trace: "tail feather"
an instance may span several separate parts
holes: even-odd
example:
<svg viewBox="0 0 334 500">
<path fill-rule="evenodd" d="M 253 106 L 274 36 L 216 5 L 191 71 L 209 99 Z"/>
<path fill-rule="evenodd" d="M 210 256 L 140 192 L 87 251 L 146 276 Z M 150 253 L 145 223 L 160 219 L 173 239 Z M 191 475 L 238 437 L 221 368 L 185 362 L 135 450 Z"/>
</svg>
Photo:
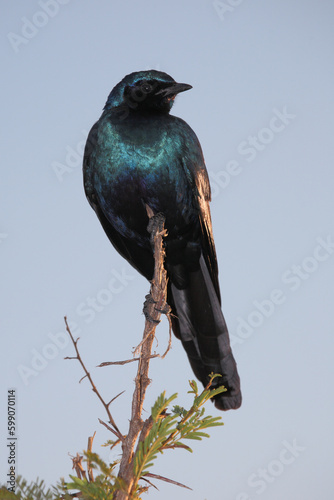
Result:
<svg viewBox="0 0 334 500">
<path fill-rule="evenodd" d="M 240 408 L 241 402 L 240 381 L 235 360 L 231 350 L 228 330 L 221 309 L 220 303 L 215 290 L 203 256 L 201 256 L 198 269 L 188 273 L 187 286 L 181 289 L 177 287 L 171 282 L 171 292 L 178 323 L 178 332 L 189 359 L 192 368 L 197 378 L 206 386 L 209 380 L 209 375 L 213 372 L 222 375 L 214 380 L 213 387 L 224 385 L 227 391 L 215 397 L 215 406 L 222 410 L 235 409 Z"/>
</svg>

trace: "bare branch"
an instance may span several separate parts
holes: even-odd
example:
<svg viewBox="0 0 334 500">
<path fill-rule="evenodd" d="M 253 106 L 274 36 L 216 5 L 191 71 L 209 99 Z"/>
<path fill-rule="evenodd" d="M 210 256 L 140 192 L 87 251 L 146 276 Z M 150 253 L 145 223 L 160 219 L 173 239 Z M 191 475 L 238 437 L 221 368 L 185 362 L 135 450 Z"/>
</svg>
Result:
<svg viewBox="0 0 334 500">
<path fill-rule="evenodd" d="M 124 390 L 121 392 L 109 401 L 108 406 L 120 396 L 126 391 Z"/>
<path fill-rule="evenodd" d="M 100 394 L 95 385 L 90 374 L 84 364 L 80 355 L 77 345 L 79 339 L 78 337 L 75 341 L 70 329 L 67 320 L 66 315 L 64 318 L 66 329 L 69 334 L 76 351 L 77 356 L 71 359 L 77 359 L 80 363 L 86 375 L 80 380 L 80 382 L 86 377 L 88 378 L 93 390 L 103 405 L 107 413 L 109 420 L 111 424 L 114 428 L 117 433 L 118 438 L 123 439 L 123 437 L 116 424 L 110 412 L 109 405 L 111 403 L 106 403 Z M 66 358 L 64 359 L 70 359 Z"/>
<path fill-rule="evenodd" d="M 72 469 L 75 469 L 77 476 L 80 479 L 86 479 L 86 473 L 82 465 L 82 462 L 83 456 L 79 455 L 79 453 L 76 453 L 78 454 L 74 457 L 72 457 L 72 461 L 73 465 L 72 464 Z"/>
<path fill-rule="evenodd" d="M 155 488 L 155 489 L 159 491 L 159 490 L 156 485 L 155 485 L 144 476 L 143 475 L 140 479 L 145 481 L 146 482 L 151 486 Z"/>
<path fill-rule="evenodd" d="M 169 322 L 169 339 L 167 348 L 164 354 L 162 356 L 161 354 L 161 359 L 164 359 L 166 355 L 167 355 L 171 348 L 172 344 L 172 324 L 169 312 L 167 315 L 167 318 Z"/>
<path fill-rule="evenodd" d="M 150 208 L 146 207 L 150 218 L 148 228 L 151 235 L 151 241 L 155 262 L 154 276 L 151 282 L 150 293 L 146 298 L 144 305 L 145 325 L 142 339 L 135 351 L 137 358 L 123 361 L 102 363 L 98 366 L 122 365 L 138 360 L 137 374 L 135 380 L 135 389 L 133 394 L 131 418 L 127 435 L 123 436 L 116 425 L 111 415 L 109 407 L 112 402 L 125 391 L 119 394 L 106 403 L 97 389 L 80 355 L 77 344 L 79 339 L 74 339 L 70 330 L 66 317 L 64 318 L 66 327 L 76 351 L 76 356 L 64 358 L 78 360 L 82 367 L 85 374 L 80 381 L 87 377 L 93 390 L 105 408 L 111 426 L 99 419 L 99 422 L 103 425 L 117 437 L 117 441 L 122 443 L 122 456 L 119 469 L 118 478 L 126 486 L 114 494 L 114 500 L 128 500 L 133 497 L 140 477 L 136 476 L 134 470 L 135 444 L 145 440 L 153 424 L 151 416 L 143 422 L 142 415 L 145 395 L 150 382 L 149 375 L 149 364 L 151 359 L 160 356 L 152 353 L 152 346 L 154 341 L 156 327 L 160 321 L 161 314 L 166 314 L 169 322 L 169 340 L 166 352 L 161 356 L 165 357 L 171 346 L 171 328 L 170 309 L 166 302 L 167 292 L 167 276 L 164 266 L 165 251 L 163 245 L 163 237 L 167 234 L 164 228 L 164 217 L 160 214 L 154 215 Z M 73 457 L 73 465 L 79 478 L 86 478 L 86 474 L 81 464 L 82 456 Z M 141 478 L 151 484 L 148 477 L 164 480 L 182 486 L 181 484 L 163 477 L 151 474 L 146 474 Z M 89 460 L 87 470 L 90 483 L 94 481 L 93 471 Z M 94 435 L 88 439 L 88 452 L 92 449 Z"/>
<path fill-rule="evenodd" d="M 161 480 L 187 489 L 192 491 L 192 488 L 189 487 L 183 484 L 170 479 L 160 475 L 157 475 L 152 473 L 148 473 L 141 479 L 146 479 L 144 478 L 148 477 Z"/>
<path fill-rule="evenodd" d="M 139 359 L 141 358 L 137 357 L 135 358 L 134 358 L 122 361 L 108 362 L 103 362 L 100 364 L 96 366 L 98 367 L 103 367 L 113 365 L 124 365 L 133 362 L 141 360 Z M 152 360 L 152 358 L 159 357 L 158 353 L 150 356 Z"/>
<path fill-rule="evenodd" d="M 117 437 L 120 441 L 124 441 L 125 438 L 122 434 L 121 436 L 111 427 L 100 419 L 98 419 L 100 423 L 101 424 L 103 425 Z"/>
<path fill-rule="evenodd" d="M 94 482 L 94 479 L 93 470 L 91 466 L 91 464 L 89 460 L 87 460 L 87 469 L 89 480 L 90 482 Z M 87 450 L 88 452 L 92 452 L 92 447 L 94 438 L 95 438 L 96 433 L 95 431 L 93 436 L 88 438 L 88 443 Z"/>
</svg>

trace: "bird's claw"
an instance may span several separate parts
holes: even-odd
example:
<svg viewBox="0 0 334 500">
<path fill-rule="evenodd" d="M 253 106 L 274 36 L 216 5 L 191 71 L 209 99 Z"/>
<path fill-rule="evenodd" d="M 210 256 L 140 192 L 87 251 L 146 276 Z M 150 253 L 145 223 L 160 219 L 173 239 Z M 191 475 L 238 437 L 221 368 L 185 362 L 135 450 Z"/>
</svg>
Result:
<svg viewBox="0 0 334 500">
<path fill-rule="evenodd" d="M 158 308 L 156 308 L 154 309 L 162 314 L 168 315 L 171 311 L 171 310 L 170 306 L 166 303 L 164 307 L 160 309 Z"/>
<path fill-rule="evenodd" d="M 153 298 L 151 294 L 147 294 L 145 297 L 145 300 L 143 308 L 143 312 L 146 320 L 154 324 L 159 324 L 160 322 L 160 320 L 155 320 L 150 314 L 148 310 L 148 306 L 151 304 L 155 304 L 157 303 Z"/>
<path fill-rule="evenodd" d="M 144 311 L 144 315 L 146 320 L 151 323 L 155 324 L 159 324 L 160 322 L 160 320 L 156 320 L 153 318 L 152 317 L 148 312 Z"/>
<path fill-rule="evenodd" d="M 146 304 L 155 304 L 158 302 L 154 300 L 151 294 L 148 294 L 145 296 L 144 309 Z"/>
</svg>

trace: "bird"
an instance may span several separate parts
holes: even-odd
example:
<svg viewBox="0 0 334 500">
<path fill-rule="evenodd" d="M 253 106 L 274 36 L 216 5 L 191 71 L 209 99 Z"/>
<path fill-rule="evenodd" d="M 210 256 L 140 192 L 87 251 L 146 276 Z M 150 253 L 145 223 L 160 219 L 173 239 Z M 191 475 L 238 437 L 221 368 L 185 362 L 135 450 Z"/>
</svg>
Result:
<svg viewBox="0 0 334 500">
<path fill-rule="evenodd" d="M 113 88 L 108 97 L 101 116 L 91 129 L 85 146 L 83 164 L 84 190 L 88 200 L 113 246 L 136 270 L 148 280 L 152 280 L 154 271 L 154 258 L 147 227 L 149 222 L 147 205 L 154 214 L 163 214 L 167 233 L 164 241 L 165 249 L 165 266 L 168 278 L 167 293 L 167 302 L 170 307 L 173 333 L 182 343 L 195 376 L 206 387 L 213 372 L 221 375 L 214 379 L 211 388 L 223 386 L 227 390 L 213 397 L 216 408 L 222 411 L 239 408 L 242 400 L 237 366 L 231 348 L 229 334 L 221 307 L 221 298 L 218 277 L 218 266 L 209 204 L 211 200 L 210 185 L 200 142 L 191 127 L 182 119 L 170 114 L 176 96 L 180 93 L 191 89 L 192 85 L 176 82 L 169 74 L 155 70 L 146 70 L 129 73 Z"/>
</svg>

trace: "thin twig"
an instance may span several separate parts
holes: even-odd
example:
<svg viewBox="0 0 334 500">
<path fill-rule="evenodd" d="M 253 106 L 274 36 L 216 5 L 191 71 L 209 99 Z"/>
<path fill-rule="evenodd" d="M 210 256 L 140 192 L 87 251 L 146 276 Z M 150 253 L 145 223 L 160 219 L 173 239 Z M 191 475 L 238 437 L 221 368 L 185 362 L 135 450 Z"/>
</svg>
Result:
<svg viewBox="0 0 334 500">
<path fill-rule="evenodd" d="M 125 393 L 125 390 L 122 391 L 117 395 L 109 401 L 108 406 L 120 396 L 124 393 Z"/>
<path fill-rule="evenodd" d="M 75 341 L 70 329 L 67 320 L 66 315 L 64 318 L 66 329 L 69 334 L 76 351 L 77 357 L 65 357 L 65 359 L 77 359 L 80 363 L 85 373 L 85 375 L 80 381 L 87 376 L 92 387 L 93 392 L 97 395 L 104 407 L 107 413 L 109 420 L 111 424 L 114 428 L 117 433 L 117 435 L 120 439 L 124 439 L 116 424 L 110 412 L 109 405 L 111 403 L 106 403 L 100 394 L 95 385 L 90 374 L 86 368 L 85 364 L 83 362 L 78 349 L 77 344 L 79 340 L 79 336 Z"/>
<path fill-rule="evenodd" d="M 155 488 L 155 489 L 159 491 L 159 490 L 156 485 L 155 485 L 145 477 L 143 475 L 140 479 L 145 481 L 146 482 L 151 486 Z"/>
<path fill-rule="evenodd" d="M 100 419 L 101 418 L 98 418 L 99 422 L 103 425 L 111 432 L 120 440 L 123 441 L 125 439 L 124 436 L 120 437 L 118 433 L 111 427 Z"/>
<path fill-rule="evenodd" d="M 172 324 L 170 316 L 170 314 L 167 314 L 167 318 L 169 322 L 169 338 L 168 345 L 166 349 L 166 350 L 162 356 L 161 354 L 161 359 L 164 359 L 167 354 L 170 350 L 172 345 Z"/>
<path fill-rule="evenodd" d="M 134 358 L 122 361 L 108 362 L 103 362 L 100 364 L 96 366 L 98 367 L 103 367 L 113 365 L 124 365 L 133 362 L 141 360 L 139 359 L 141 358 L 137 357 L 135 358 Z M 159 357 L 159 355 L 158 354 L 154 354 L 150 356 L 152 360 L 152 358 Z"/>
<path fill-rule="evenodd" d="M 158 475 L 151 473 L 146 473 L 145 476 L 142 477 L 142 479 L 146 479 L 144 478 L 148 477 L 161 480 L 166 482 L 171 483 L 178 486 L 191 490 L 193 489 L 183 484 L 165 477 L 160 475 Z"/>
<path fill-rule="evenodd" d="M 103 367 L 113 365 L 124 365 L 132 362 L 139 361 L 139 358 L 134 358 L 130 359 L 121 361 L 107 362 L 103 362 L 96 366 L 99 367 Z"/>
<path fill-rule="evenodd" d="M 88 459 L 87 461 L 87 469 L 88 477 L 90 482 L 94 482 L 94 479 L 93 470 L 91 466 L 91 463 Z M 94 437 L 95 439 L 96 432 L 96 430 L 93 435 L 93 436 L 88 438 L 88 443 L 87 450 L 88 452 L 92 452 L 92 448 Z"/>
<path fill-rule="evenodd" d="M 82 465 L 83 456 L 79 455 L 79 453 L 76 453 L 78 454 L 74 457 L 72 457 L 72 462 L 73 464 L 72 469 L 75 469 L 77 476 L 80 479 L 86 479 L 86 473 Z"/>
</svg>

